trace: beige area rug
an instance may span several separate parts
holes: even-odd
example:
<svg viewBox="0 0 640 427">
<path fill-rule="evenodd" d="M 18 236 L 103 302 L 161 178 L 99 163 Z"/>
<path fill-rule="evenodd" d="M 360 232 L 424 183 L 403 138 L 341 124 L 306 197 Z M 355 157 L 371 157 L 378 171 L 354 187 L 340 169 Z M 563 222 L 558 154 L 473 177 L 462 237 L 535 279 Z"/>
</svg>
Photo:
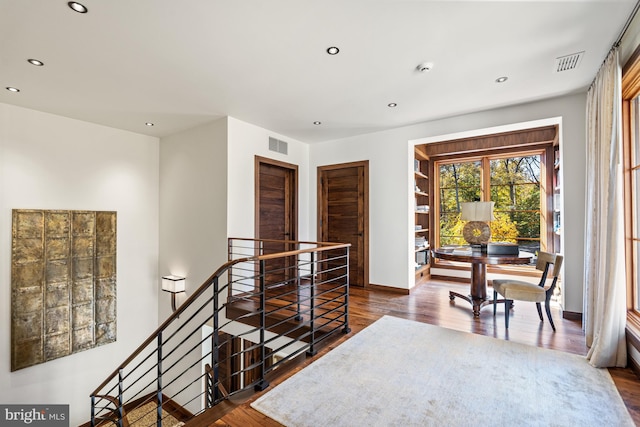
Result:
<svg viewBox="0 0 640 427">
<path fill-rule="evenodd" d="M 357 426 L 552 426 L 635 426 L 607 370 L 592 368 L 584 357 L 510 342 L 490 337 L 455 331 L 431 325 L 385 316 L 310 365 L 273 388 L 254 402 L 252 407 L 288 427 Z"/>
</svg>

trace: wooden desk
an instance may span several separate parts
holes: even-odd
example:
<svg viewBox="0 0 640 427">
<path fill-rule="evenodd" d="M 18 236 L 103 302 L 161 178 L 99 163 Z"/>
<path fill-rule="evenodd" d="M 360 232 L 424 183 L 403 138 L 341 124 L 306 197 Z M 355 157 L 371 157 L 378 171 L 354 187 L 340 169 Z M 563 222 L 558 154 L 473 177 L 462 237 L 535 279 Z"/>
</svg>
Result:
<svg viewBox="0 0 640 427">
<path fill-rule="evenodd" d="M 453 250 L 446 248 L 438 248 L 432 251 L 434 257 L 440 259 L 459 262 L 466 262 L 471 263 L 471 274 L 470 295 L 463 295 L 456 292 L 450 291 L 449 295 L 451 302 L 457 297 L 466 300 L 472 305 L 474 317 L 479 317 L 480 310 L 483 306 L 493 303 L 493 299 L 487 299 L 486 280 L 486 268 L 487 264 L 497 265 L 498 264 L 526 264 L 530 262 L 533 254 L 526 252 L 520 252 L 519 255 L 488 255 L 479 251 L 473 251 L 469 248 L 457 248 Z M 501 303 L 505 300 L 499 300 Z"/>
</svg>

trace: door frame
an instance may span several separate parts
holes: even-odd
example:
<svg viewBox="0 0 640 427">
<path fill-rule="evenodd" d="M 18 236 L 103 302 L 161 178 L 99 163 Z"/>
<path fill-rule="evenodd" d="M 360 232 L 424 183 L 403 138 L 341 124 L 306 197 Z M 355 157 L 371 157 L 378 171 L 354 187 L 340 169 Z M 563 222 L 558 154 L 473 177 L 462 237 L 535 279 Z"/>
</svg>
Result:
<svg viewBox="0 0 640 427">
<path fill-rule="evenodd" d="M 298 240 L 298 165 L 255 155 L 254 183 L 254 235 L 256 239 L 260 238 L 259 234 L 260 226 L 260 168 L 261 164 L 266 164 L 279 167 L 288 170 L 292 178 L 291 199 L 291 215 L 289 227 L 289 240 Z"/>
<path fill-rule="evenodd" d="M 324 236 L 322 231 L 321 220 L 323 216 L 323 209 L 325 208 L 322 203 L 323 185 L 321 177 L 323 172 L 325 171 L 357 167 L 363 167 L 364 174 L 363 181 L 364 190 L 362 199 L 364 212 L 363 225 L 363 257 L 364 255 L 363 264 L 363 281 L 364 279 L 363 288 L 367 288 L 370 285 L 369 280 L 369 161 L 366 160 L 321 166 L 317 166 L 317 218 L 316 222 L 317 228 L 317 241 L 325 241 Z"/>
</svg>

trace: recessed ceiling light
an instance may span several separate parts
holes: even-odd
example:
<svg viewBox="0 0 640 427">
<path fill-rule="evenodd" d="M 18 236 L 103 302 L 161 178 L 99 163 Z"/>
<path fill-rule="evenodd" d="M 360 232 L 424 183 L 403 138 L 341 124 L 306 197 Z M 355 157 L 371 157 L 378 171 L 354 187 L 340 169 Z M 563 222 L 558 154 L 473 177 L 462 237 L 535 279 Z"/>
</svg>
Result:
<svg viewBox="0 0 640 427">
<path fill-rule="evenodd" d="M 146 122 L 145 125 L 150 127 L 154 126 L 154 123 L 150 122 Z"/>
<path fill-rule="evenodd" d="M 389 103 L 388 106 L 389 107 L 393 108 L 397 106 L 397 103 Z"/>
<path fill-rule="evenodd" d="M 327 48 L 327 50 L 326 50 L 329 55 L 335 55 L 339 53 L 339 48 L 334 46 Z"/>
<path fill-rule="evenodd" d="M 319 121 L 314 121 L 313 124 L 316 125 L 321 125 L 321 122 Z"/>
<path fill-rule="evenodd" d="M 45 64 L 41 61 L 36 59 L 28 59 L 28 62 L 33 65 L 36 66 L 42 66 Z"/>
<path fill-rule="evenodd" d="M 6 91 L 7 90 L 11 92 L 19 92 L 21 91 L 17 88 L 13 87 L 6 87 Z"/>
<path fill-rule="evenodd" d="M 73 1 L 69 2 L 68 1 L 68 6 L 73 10 L 79 13 L 83 13 L 83 14 L 88 12 L 88 10 L 85 6 L 80 3 Z"/>
<path fill-rule="evenodd" d="M 509 77 L 503 76 L 498 78 L 494 81 L 497 83 L 502 83 L 507 81 Z"/>
</svg>

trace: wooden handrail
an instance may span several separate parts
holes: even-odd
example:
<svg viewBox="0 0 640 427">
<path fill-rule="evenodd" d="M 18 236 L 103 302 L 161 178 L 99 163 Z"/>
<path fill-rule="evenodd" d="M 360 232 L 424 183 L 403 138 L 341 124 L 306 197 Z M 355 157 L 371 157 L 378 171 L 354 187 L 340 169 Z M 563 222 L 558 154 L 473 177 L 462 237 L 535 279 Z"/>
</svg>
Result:
<svg viewBox="0 0 640 427">
<path fill-rule="evenodd" d="M 95 396 L 111 381 L 117 376 L 119 372 L 139 355 L 150 344 L 157 339 L 158 334 L 164 330 L 188 308 L 192 302 L 196 300 L 213 282 L 232 266 L 239 263 L 245 262 L 266 260 L 308 253 L 314 253 L 350 247 L 350 244 L 323 242 L 311 242 L 244 238 L 229 238 L 228 241 L 245 241 L 307 244 L 324 245 L 320 247 L 301 249 L 273 254 L 245 257 L 228 261 L 220 267 L 207 279 L 203 283 L 192 295 L 188 297 L 180 307 L 174 312 L 126 359 L 91 393 L 91 396 Z"/>
</svg>

